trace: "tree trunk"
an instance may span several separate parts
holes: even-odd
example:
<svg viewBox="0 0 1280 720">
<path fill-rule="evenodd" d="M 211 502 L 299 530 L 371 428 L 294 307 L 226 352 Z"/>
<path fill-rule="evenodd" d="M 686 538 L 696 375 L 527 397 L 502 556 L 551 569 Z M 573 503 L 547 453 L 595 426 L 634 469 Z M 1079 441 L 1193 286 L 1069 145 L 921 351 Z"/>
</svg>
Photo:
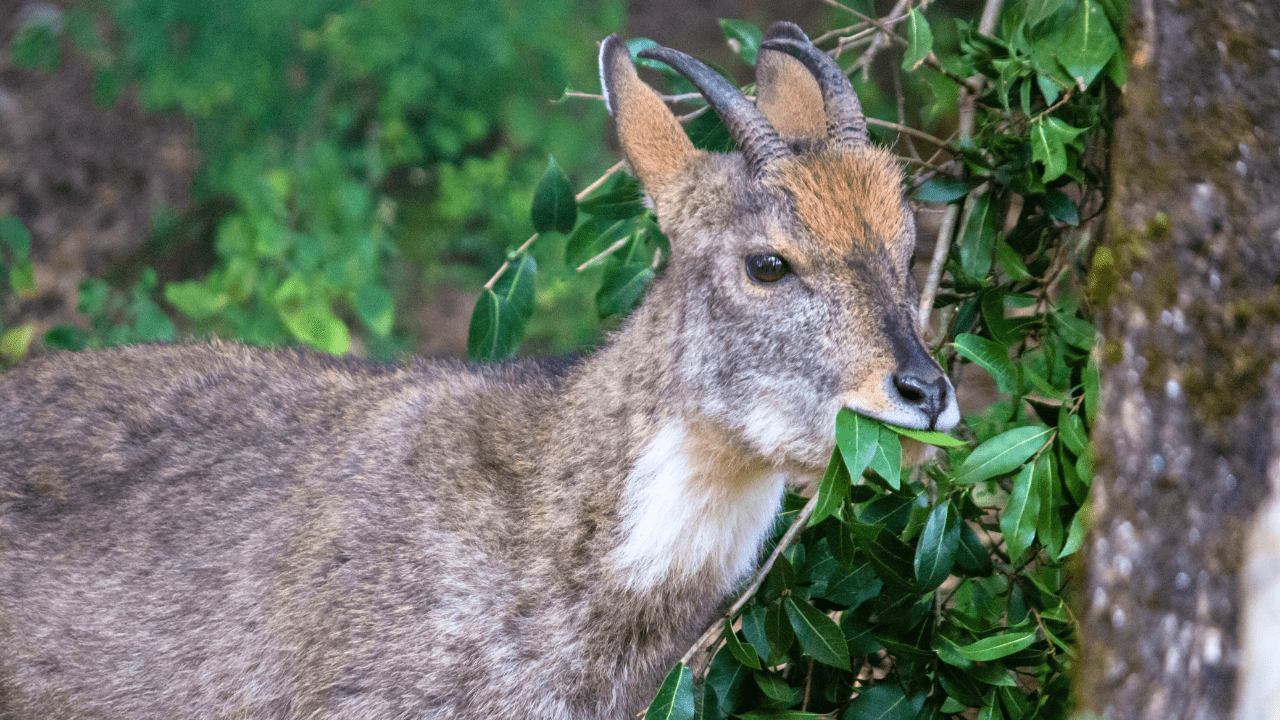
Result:
<svg viewBox="0 0 1280 720">
<path fill-rule="evenodd" d="M 1135 0 L 1129 38 L 1134 53 L 1113 144 L 1113 185 L 1106 244 L 1095 255 L 1090 285 L 1105 338 L 1102 376 L 1104 397 L 1094 438 L 1098 462 L 1082 609 L 1082 652 L 1077 690 L 1080 708 L 1117 719 L 1280 718 L 1280 510 L 1280 354 L 1280 4 L 1272 0 L 1203 2 Z"/>
</svg>

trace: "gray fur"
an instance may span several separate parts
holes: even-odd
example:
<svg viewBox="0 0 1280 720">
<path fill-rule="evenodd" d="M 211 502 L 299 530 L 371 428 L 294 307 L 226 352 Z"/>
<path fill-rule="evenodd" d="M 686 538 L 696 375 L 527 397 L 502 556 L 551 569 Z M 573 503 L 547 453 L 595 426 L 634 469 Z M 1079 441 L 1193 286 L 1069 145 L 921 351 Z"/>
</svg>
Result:
<svg viewBox="0 0 1280 720">
<path fill-rule="evenodd" d="M 924 352 L 915 334 L 903 244 L 914 244 L 914 231 L 828 253 L 796 217 L 793 196 L 750 178 L 740 155 L 699 155 L 686 159 L 668 194 L 654 198 L 674 252 L 668 269 L 626 324 L 597 354 L 570 366 L 525 361 L 492 367 L 420 362 L 400 367 L 229 343 L 134 347 L 42 357 L 0 376 L 0 718 L 465 718 L 623 720 L 642 710 L 671 664 L 712 620 L 742 571 L 682 549 L 680 564 L 647 557 L 653 582 L 638 584 L 621 549 L 632 532 L 660 536 L 674 529 L 636 524 L 647 483 L 669 483 L 694 497 L 709 487 L 707 513 L 681 504 L 687 534 L 724 520 L 718 513 L 754 491 L 742 521 L 741 553 L 756 554 L 781 491 L 776 476 L 819 474 L 832 448 L 834 413 L 862 398 Z M 742 257 L 783 243 L 796 272 L 769 287 L 746 278 Z M 919 426 L 955 422 L 917 409 L 902 422 Z M 660 455 L 662 437 L 681 441 L 671 459 Z M 627 90 L 614 87 L 610 105 L 627 102 Z"/>
</svg>

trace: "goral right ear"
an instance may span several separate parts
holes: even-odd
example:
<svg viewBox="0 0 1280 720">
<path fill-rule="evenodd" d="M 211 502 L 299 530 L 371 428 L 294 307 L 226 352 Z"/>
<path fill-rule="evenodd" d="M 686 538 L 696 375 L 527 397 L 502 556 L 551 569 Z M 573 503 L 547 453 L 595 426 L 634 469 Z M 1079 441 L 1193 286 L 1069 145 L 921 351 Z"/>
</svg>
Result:
<svg viewBox="0 0 1280 720">
<path fill-rule="evenodd" d="M 821 89 L 813 76 L 801 62 L 784 52 L 762 48 L 758 54 L 756 69 L 757 91 L 757 106 L 772 126 L 789 142 L 804 140 L 817 145 L 826 140 L 827 124 Z M 792 23 L 781 21 L 768 27 L 763 39 L 787 38 L 806 43 L 810 42 L 801 29 Z"/>
<path fill-rule="evenodd" d="M 701 154 L 688 138 L 680 124 L 658 95 L 639 78 L 625 43 L 615 34 L 602 41 L 599 58 L 599 71 L 606 104 L 616 123 L 619 140 L 625 156 L 651 196 L 657 198 L 678 175 L 692 157 Z"/>
</svg>

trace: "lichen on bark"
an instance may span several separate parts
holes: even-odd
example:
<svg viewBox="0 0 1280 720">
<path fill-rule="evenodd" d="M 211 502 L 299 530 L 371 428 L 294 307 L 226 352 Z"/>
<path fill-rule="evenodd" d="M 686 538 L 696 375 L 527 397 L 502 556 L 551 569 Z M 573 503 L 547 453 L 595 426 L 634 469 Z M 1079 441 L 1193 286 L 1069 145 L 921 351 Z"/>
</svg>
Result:
<svg viewBox="0 0 1280 720">
<path fill-rule="evenodd" d="M 1148 0 L 1136 3 L 1129 37 L 1135 40 L 1128 85 L 1113 142 L 1113 192 L 1106 243 L 1095 258 L 1091 289 L 1104 335 L 1104 403 L 1094 438 L 1099 459 L 1083 603 L 1082 659 L 1076 694 L 1081 708 L 1115 718 L 1231 718 L 1239 662 L 1240 573 L 1253 516 L 1267 495 L 1272 429 L 1280 415 L 1280 384 L 1272 380 L 1280 365 L 1280 48 L 1280 6 L 1270 2 L 1200 3 Z"/>
</svg>

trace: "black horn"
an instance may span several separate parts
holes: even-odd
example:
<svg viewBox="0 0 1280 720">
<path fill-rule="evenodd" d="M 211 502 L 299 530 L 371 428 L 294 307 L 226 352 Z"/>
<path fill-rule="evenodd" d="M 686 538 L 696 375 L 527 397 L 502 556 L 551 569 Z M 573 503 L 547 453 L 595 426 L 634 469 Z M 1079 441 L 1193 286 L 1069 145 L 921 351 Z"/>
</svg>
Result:
<svg viewBox="0 0 1280 720">
<path fill-rule="evenodd" d="M 705 65 L 686 54 L 663 47 L 654 47 L 639 53 L 640 57 L 663 62 L 683 75 L 695 86 L 721 118 L 744 155 L 749 169 L 754 177 L 764 177 L 775 162 L 792 154 L 789 148 L 776 130 L 770 125 L 761 112 L 728 81 Z"/>
<path fill-rule="evenodd" d="M 813 75 L 822 91 L 830 138 L 833 142 L 853 147 L 870 144 L 866 121 L 856 94 L 847 76 L 835 60 L 812 44 L 799 27 L 789 23 L 777 23 L 770 27 L 768 39 L 761 43 L 760 48 L 785 52 L 800 60 Z"/>
</svg>

